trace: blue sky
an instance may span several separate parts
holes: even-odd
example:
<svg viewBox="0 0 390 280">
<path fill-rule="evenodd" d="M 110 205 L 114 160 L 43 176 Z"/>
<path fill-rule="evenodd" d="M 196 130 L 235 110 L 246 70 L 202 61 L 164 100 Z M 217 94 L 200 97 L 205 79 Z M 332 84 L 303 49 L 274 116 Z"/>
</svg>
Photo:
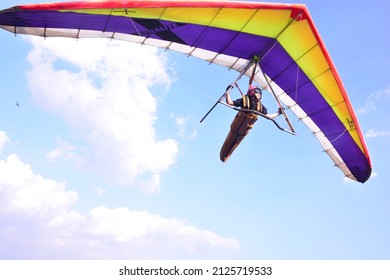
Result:
<svg viewBox="0 0 390 280">
<path fill-rule="evenodd" d="M 0 259 L 301 259 L 390 259 L 390 177 L 389 173 L 390 149 L 390 118 L 387 112 L 390 102 L 390 61 L 388 32 L 390 3 L 384 0 L 367 2 L 333 1 L 305 1 L 347 90 L 365 136 L 373 165 L 373 176 L 364 184 L 347 181 L 322 150 L 320 144 L 304 125 L 291 115 L 298 136 L 293 136 L 279 131 L 271 124 L 261 119 L 227 162 L 220 163 L 219 151 L 236 112 L 219 105 L 201 125 L 199 121 L 237 74 L 224 68 L 178 54 L 123 42 L 46 39 L 15 36 L 4 31 L 0 32 L 2 72 L 0 79 Z M 38 2 L 2 0 L 0 9 L 20 4 Z M 277 108 L 270 96 L 264 96 L 264 102 L 272 113 Z"/>
</svg>

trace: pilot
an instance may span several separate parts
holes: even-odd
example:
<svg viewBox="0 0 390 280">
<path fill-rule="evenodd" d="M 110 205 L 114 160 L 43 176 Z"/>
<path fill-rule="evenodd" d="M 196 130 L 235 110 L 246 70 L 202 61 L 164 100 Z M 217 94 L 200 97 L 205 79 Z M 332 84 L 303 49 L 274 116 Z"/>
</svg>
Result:
<svg viewBox="0 0 390 280">
<path fill-rule="evenodd" d="M 226 103 L 229 105 L 237 107 L 241 107 L 243 109 L 255 110 L 259 112 L 267 117 L 271 119 L 275 118 L 281 114 L 281 109 L 279 108 L 278 112 L 273 114 L 268 114 L 267 108 L 263 105 L 261 101 L 262 95 L 262 90 L 257 86 L 250 86 L 249 90 L 248 88 L 247 94 L 240 98 L 234 101 L 232 101 L 232 100 L 228 91 L 227 90 L 226 97 Z"/>
</svg>

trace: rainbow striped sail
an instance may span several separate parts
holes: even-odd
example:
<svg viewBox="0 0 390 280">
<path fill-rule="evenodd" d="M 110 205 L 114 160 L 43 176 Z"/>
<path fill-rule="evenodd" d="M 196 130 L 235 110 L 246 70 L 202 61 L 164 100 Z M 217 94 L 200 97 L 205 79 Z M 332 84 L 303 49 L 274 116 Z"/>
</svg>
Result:
<svg viewBox="0 0 390 280">
<path fill-rule="evenodd" d="M 348 178 L 364 183 L 370 176 L 372 168 L 368 150 L 356 116 L 340 77 L 305 5 L 225 1 L 166 1 L 162 0 L 106 1 L 96 1 L 66 2 L 42 4 L 22 5 L 0 11 L 0 27 L 15 34 L 25 34 L 49 37 L 89 38 L 93 37 L 123 40 L 173 50 L 239 71 L 243 69 L 254 56 L 259 57 L 259 63 L 277 96 L 311 131 L 319 140 L 324 150 Z M 256 82 L 266 87 L 262 73 L 258 73 L 254 78 Z"/>
</svg>

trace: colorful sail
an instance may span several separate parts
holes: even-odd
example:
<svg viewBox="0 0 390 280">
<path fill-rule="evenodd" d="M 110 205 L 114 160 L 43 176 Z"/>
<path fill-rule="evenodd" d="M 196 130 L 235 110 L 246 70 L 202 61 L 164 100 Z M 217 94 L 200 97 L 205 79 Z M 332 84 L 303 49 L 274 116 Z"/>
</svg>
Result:
<svg viewBox="0 0 390 280">
<path fill-rule="evenodd" d="M 340 77 L 305 5 L 250 2 L 218 1 L 175 1 L 153 0 L 117 1 L 102 1 L 63 2 L 43 4 L 21 5 L 0 11 L 0 27 L 12 33 L 34 35 L 46 37 L 95 38 L 104 38 L 130 41 L 176 51 L 239 71 L 244 68 L 255 55 L 259 57 L 260 65 L 277 96 L 311 131 L 319 140 L 324 150 L 348 178 L 364 183 L 370 176 L 372 168 L 368 150 L 356 116 Z M 266 87 L 263 74 L 259 72 L 255 77 L 255 81 Z"/>
</svg>

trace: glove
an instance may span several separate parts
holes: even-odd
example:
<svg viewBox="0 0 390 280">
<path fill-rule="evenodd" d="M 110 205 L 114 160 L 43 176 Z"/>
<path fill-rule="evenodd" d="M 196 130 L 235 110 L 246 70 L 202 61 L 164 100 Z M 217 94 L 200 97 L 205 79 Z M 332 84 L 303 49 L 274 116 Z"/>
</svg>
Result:
<svg viewBox="0 0 390 280">
<path fill-rule="evenodd" d="M 282 109 L 280 107 L 278 110 L 278 115 L 281 115 L 282 113 Z"/>
<path fill-rule="evenodd" d="M 234 86 L 231 85 L 227 86 L 227 87 L 225 91 L 226 92 L 231 91 L 229 90 L 233 89 Z"/>
</svg>

